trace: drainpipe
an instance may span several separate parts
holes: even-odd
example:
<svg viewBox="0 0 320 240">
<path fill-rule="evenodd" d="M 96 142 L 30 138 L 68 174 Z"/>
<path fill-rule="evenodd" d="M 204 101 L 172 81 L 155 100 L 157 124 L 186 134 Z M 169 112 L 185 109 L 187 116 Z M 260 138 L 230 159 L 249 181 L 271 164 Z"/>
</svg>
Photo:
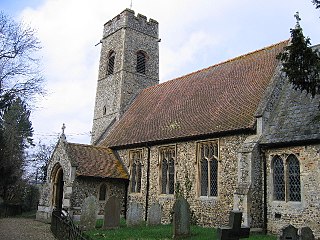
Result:
<svg viewBox="0 0 320 240">
<path fill-rule="evenodd" d="M 127 219 L 127 212 L 128 196 L 128 192 L 129 180 L 125 182 L 125 190 L 124 205 L 124 218 Z"/>
<path fill-rule="evenodd" d="M 150 147 L 146 146 L 148 152 L 147 153 L 147 171 L 146 182 L 147 180 L 146 187 L 146 197 L 145 214 L 145 221 L 147 221 L 148 213 L 149 197 L 149 189 L 150 185 L 149 181 L 150 177 Z"/>
<path fill-rule="evenodd" d="M 267 169 L 266 158 L 264 149 L 261 149 L 261 156 L 263 163 L 263 230 L 264 234 L 267 234 L 267 199 Z"/>
</svg>

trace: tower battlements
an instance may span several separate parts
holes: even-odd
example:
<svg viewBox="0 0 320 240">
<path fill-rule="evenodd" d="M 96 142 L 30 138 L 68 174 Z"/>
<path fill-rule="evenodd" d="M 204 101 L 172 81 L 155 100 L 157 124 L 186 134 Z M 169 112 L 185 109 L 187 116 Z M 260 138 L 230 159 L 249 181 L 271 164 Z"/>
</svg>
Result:
<svg viewBox="0 0 320 240">
<path fill-rule="evenodd" d="M 138 31 L 151 36 L 155 38 L 158 38 L 158 23 L 157 21 L 150 18 L 148 22 L 146 15 L 145 17 L 144 15 L 138 13 L 136 17 L 134 11 L 130 9 L 125 9 L 125 10 L 111 20 L 106 23 L 105 23 L 104 27 L 103 38 L 104 38 L 123 28 L 130 28 L 134 30 Z"/>
</svg>

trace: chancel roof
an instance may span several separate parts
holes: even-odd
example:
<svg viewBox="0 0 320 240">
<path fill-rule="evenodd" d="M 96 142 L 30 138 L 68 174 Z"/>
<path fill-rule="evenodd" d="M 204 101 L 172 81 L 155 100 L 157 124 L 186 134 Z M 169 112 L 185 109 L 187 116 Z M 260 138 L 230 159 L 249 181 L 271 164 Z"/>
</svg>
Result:
<svg viewBox="0 0 320 240">
<path fill-rule="evenodd" d="M 126 146 L 193 137 L 237 131 L 254 129 L 256 120 L 255 114 L 267 88 L 275 73 L 276 68 L 279 62 L 276 57 L 289 42 L 285 41 L 207 68 L 143 90 L 118 122 L 102 144 L 103 146 L 115 147 Z"/>
<path fill-rule="evenodd" d="M 320 112 L 319 108 L 320 96 L 316 95 L 315 98 L 311 98 L 311 94 L 307 94 L 298 90 L 294 90 L 292 84 L 286 81 L 279 97 L 275 111 L 272 113 L 271 118 L 261 139 L 261 144 L 272 145 L 277 145 L 298 143 L 307 141 L 312 142 L 320 142 Z"/>
<path fill-rule="evenodd" d="M 109 178 L 128 179 L 128 174 L 123 165 L 116 157 L 111 149 L 103 147 L 98 147 L 90 145 L 78 144 L 65 142 L 66 146 L 66 151 L 72 165 L 76 166 L 76 176 L 85 176 L 94 177 Z"/>
</svg>

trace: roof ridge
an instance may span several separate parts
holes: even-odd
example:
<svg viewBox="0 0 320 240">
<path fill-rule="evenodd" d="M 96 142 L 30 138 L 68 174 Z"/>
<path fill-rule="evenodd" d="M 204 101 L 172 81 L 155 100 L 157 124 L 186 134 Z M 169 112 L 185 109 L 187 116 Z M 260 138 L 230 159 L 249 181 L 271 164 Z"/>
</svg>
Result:
<svg viewBox="0 0 320 240">
<path fill-rule="evenodd" d="M 255 50 L 245 54 L 240 55 L 236 57 L 231 58 L 227 60 L 220 62 L 210 66 L 200 69 L 190 73 L 183 75 L 155 85 L 149 87 L 144 89 L 143 91 L 148 90 L 146 89 L 154 88 L 156 87 L 164 84 L 170 82 L 184 78 L 209 69 L 222 65 L 242 58 L 247 57 L 254 54 L 274 47 L 278 45 L 282 44 L 286 42 L 289 42 L 289 39 L 287 39 L 271 45 L 264 47 L 260 49 Z"/>
<path fill-rule="evenodd" d="M 83 146 L 95 148 L 107 149 L 111 149 L 109 147 L 101 146 L 99 146 L 88 144 L 77 143 L 67 142 L 67 144 L 74 145 Z"/>
</svg>

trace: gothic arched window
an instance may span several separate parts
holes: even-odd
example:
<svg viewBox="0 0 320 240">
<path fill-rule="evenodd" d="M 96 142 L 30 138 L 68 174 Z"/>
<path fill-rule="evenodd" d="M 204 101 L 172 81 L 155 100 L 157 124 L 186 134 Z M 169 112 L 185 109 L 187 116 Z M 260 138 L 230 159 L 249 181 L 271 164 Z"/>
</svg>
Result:
<svg viewBox="0 0 320 240">
<path fill-rule="evenodd" d="M 136 150 L 134 151 L 130 151 L 130 155 L 131 171 L 131 192 L 136 193 L 141 192 L 141 183 L 142 167 L 142 163 L 141 165 L 142 159 L 142 150 Z"/>
<path fill-rule="evenodd" d="M 138 73 L 145 74 L 146 70 L 146 54 L 142 51 L 138 51 L 137 54 L 137 59 L 136 70 Z"/>
<path fill-rule="evenodd" d="M 199 184 L 200 196 L 214 197 L 218 195 L 218 142 L 202 142 L 198 144 L 198 153 L 199 179 Z"/>
<path fill-rule="evenodd" d="M 110 75 L 114 73 L 115 56 L 115 52 L 114 51 L 110 51 L 108 55 L 107 66 L 107 75 Z"/>
<path fill-rule="evenodd" d="M 281 201 L 293 201 L 297 202 L 301 201 L 301 193 L 300 170 L 300 166 L 298 158 L 292 154 L 287 157 L 286 164 L 283 163 L 282 157 L 278 156 L 273 157 L 272 161 L 273 175 L 273 192 L 274 200 Z"/>
<path fill-rule="evenodd" d="M 163 194 L 174 194 L 175 174 L 175 161 L 176 151 L 174 146 L 169 146 L 171 147 L 164 147 L 160 149 L 159 148 L 160 163 L 160 167 L 161 181 L 160 180 L 161 192 Z"/>
<path fill-rule="evenodd" d="M 105 201 L 106 199 L 106 191 L 107 193 L 106 183 L 105 185 L 104 183 L 100 185 L 99 190 L 99 201 Z"/>
<path fill-rule="evenodd" d="M 275 156 L 272 161 L 273 169 L 273 192 L 274 200 L 280 201 L 284 201 L 285 199 L 285 188 L 284 171 L 284 167 L 282 159 L 278 156 Z"/>
<path fill-rule="evenodd" d="M 287 169 L 288 189 L 288 201 L 301 201 L 301 192 L 300 173 L 300 166 L 299 161 L 296 156 L 292 155 L 289 155 L 288 159 L 287 157 Z"/>
</svg>

